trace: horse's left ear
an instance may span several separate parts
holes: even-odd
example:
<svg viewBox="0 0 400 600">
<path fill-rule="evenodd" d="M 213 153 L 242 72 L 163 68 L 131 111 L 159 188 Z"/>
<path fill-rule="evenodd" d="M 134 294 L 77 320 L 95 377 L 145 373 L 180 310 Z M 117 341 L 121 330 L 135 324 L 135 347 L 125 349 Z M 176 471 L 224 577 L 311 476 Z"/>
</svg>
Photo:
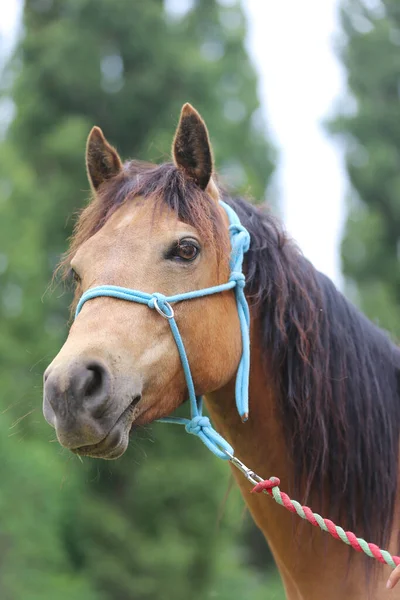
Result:
<svg viewBox="0 0 400 600">
<path fill-rule="evenodd" d="M 86 149 L 86 162 L 88 178 L 94 192 L 105 180 L 109 180 L 120 172 L 122 168 L 122 162 L 116 150 L 106 140 L 102 131 L 99 127 L 93 127 L 88 137 Z"/>
<path fill-rule="evenodd" d="M 205 124 L 198 112 L 187 102 L 182 109 L 172 148 L 174 161 L 177 167 L 183 170 L 188 177 L 194 180 L 201 189 L 205 190 L 210 182 L 213 169 L 213 163 L 212 152 L 207 129 Z"/>
</svg>

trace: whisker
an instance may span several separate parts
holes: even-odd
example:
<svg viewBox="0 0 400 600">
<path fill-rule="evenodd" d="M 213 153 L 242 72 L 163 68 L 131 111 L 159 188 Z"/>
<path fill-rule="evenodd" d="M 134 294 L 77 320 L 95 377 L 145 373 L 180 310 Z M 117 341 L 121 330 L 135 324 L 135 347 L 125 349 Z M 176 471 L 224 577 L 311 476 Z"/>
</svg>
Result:
<svg viewBox="0 0 400 600">
<path fill-rule="evenodd" d="M 25 418 L 37 410 L 38 409 L 34 408 L 33 409 L 29 411 L 25 414 L 17 419 L 10 427 L 9 429 L 13 429 L 16 426 Z"/>
<path fill-rule="evenodd" d="M 39 364 L 45 360 L 49 360 L 47 359 L 51 358 L 51 354 L 47 354 L 41 358 L 35 363 L 30 367 L 29 371 L 32 372 L 33 369 Z"/>
<path fill-rule="evenodd" d="M 6 408 L 1 411 L 0 414 L 1 415 L 5 414 L 5 413 L 19 404 L 21 404 L 22 400 L 22 399 L 11 404 Z"/>
</svg>

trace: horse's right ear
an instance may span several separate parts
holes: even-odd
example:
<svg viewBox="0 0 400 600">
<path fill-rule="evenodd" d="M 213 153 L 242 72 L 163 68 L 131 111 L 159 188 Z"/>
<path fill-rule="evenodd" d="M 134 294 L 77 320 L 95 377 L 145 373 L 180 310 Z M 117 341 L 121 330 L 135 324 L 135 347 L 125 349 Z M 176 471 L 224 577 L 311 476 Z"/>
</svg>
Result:
<svg viewBox="0 0 400 600">
<path fill-rule="evenodd" d="M 116 150 L 108 143 L 103 134 L 102 130 L 98 127 L 93 127 L 88 137 L 86 149 L 86 163 L 88 178 L 94 192 L 106 180 L 110 179 L 119 173 L 122 168 L 122 163 Z"/>
<path fill-rule="evenodd" d="M 172 148 L 175 165 L 180 169 L 202 189 L 206 189 L 211 179 L 213 168 L 213 162 L 211 146 L 206 126 L 203 120 L 197 111 L 187 102 L 182 109 Z"/>
</svg>

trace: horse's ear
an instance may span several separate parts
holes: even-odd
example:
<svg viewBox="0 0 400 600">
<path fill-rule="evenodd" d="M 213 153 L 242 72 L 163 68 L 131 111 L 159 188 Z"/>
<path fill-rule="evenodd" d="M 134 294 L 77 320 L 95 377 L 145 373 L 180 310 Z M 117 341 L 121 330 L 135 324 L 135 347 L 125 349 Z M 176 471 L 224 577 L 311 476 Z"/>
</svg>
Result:
<svg viewBox="0 0 400 600">
<path fill-rule="evenodd" d="M 93 127 L 88 137 L 86 149 L 86 162 L 88 178 L 93 190 L 96 191 L 100 185 L 106 180 L 110 179 L 119 173 L 123 167 L 119 156 L 116 150 L 108 143 L 103 134 L 102 130 L 98 127 Z"/>
<path fill-rule="evenodd" d="M 175 136 L 172 149 L 174 161 L 177 167 L 183 170 L 188 177 L 194 180 L 201 189 L 205 190 L 210 182 L 213 169 L 213 163 L 212 152 L 207 129 L 205 124 L 198 112 L 187 102 L 182 109 L 180 119 Z"/>
</svg>

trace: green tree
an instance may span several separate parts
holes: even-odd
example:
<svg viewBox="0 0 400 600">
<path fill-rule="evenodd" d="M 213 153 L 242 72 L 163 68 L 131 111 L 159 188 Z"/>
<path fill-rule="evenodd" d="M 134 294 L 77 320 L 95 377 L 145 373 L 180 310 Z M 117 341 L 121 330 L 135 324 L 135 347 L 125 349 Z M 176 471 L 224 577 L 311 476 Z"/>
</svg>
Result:
<svg viewBox="0 0 400 600">
<path fill-rule="evenodd" d="M 341 135 L 345 142 L 347 170 L 351 185 L 348 209 L 349 213 L 342 248 L 344 273 L 353 284 L 356 294 L 356 300 L 364 311 L 381 326 L 392 332 L 400 339 L 400 171 L 399 167 L 400 151 L 400 115 L 399 92 L 400 68 L 400 6 L 396 0 L 383 0 L 372 3 L 361 0 L 343 0 L 341 15 L 343 38 L 340 49 L 340 55 L 347 72 L 349 95 L 336 119 L 330 125 L 331 131 Z"/>
<path fill-rule="evenodd" d="M 155 160 L 166 159 L 182 102 L 190 101 L 202 112 L 210 127 L 217 162 L 226 178 L 242 190 L 261 197 L 272 169 L 272 152 L 260 127 L 255 75 L 244 48 L 245 25 L 240 6 L 222 7 L 214 0 L 199 1 L 180 20 L 167 13 L 163 1 L 101 0 L 26 0 L 24 11 L 24 34 L 6 71 L 11 84 L 2 94 L 14 100 L 16 114 L 0 147 L 0 357 L 2 445 L 1 527 L 0 598 L 5 599 L 73 598 L 77 600 L 203 598 L 212 593 L 222 599 L 261 594 L 260 580 L 239 567 L 246 551 L 232 540 L 241 511 L 237 502 L 229 505 L 218 533 L 216 518 L 230 474 L 200 445 L 176 428 L 154 426 L 155 443 L 151 443 L 149 431 L 141 434 L 125 457 L 113 464 L 86 460 L 83 465 L 53 444 L 55 434 L 44 424 L 40 411 L 41 373 L 65 339 L 68 296 L 58 287 L 52 294 L 46 289 L 71 231 L 73 213 L 85 204 L 88 193 L 83 154 L 87 135 L 93 123 L 101 127 L 123 156 Z"/>
</svg>

